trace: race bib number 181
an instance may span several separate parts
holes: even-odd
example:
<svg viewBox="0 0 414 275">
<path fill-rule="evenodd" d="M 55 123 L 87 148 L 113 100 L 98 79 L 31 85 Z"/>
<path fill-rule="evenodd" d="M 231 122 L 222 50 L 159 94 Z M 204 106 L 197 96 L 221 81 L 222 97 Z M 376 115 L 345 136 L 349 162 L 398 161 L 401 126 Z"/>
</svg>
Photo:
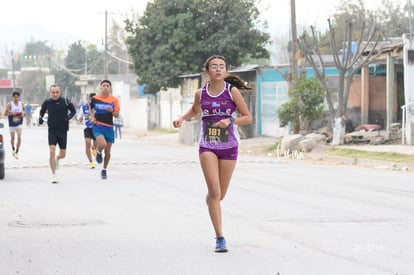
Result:
<svg viewBox="0 0 414 275">
<path fill-rule="evenodd" d="M 211 142 L 227 142 L 228 140 L 229 130 L 228 126 L 227 128 L 221 128 L 216 126 L 216 123 L 210 122 L 206 122 L 204 132 L 204 140 Z"/>
</svg>

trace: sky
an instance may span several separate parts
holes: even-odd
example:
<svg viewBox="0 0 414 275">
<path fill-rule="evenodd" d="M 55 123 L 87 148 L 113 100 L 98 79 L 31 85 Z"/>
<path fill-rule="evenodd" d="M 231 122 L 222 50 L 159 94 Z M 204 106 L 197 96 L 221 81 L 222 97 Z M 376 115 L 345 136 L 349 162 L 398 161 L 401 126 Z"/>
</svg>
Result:
<svg viewBox="0 0 414 275">
<path fill-rule="evenodd" d="M 131 13 L 132 9 L 142 14 L 146 7 L 147 0 L 103 0 L 99 1 L 79 0 L 66 1 L 46 0 L 26 1 L 28 0 L 9 0 L 2 1 L 0 15 L 0 26 L 14 27 L 20 25 L 33 24 L 33 23 L 41 25 L 53 31 L 71 34 L 82 39 L 89 41 L 95 44 L 101 43 L 105 35 L 105 11 L 107 11 L 108 17 L 108 27 L 111 19 L 122 21 L 122 18 Z"/>
<path fill-rule="evenodd" d="M 132 10 L 141 15 L 146 8 L 147 0 L 114 0 L 90 1 L 86 0 L 82 1 L 76 0 L 72 1 L 40 0 L 33 1 L 21 0 L 9 0 L 7 1 L 2 1 L 0 14 L 0 26 L 15 26 L 36 23 L 44 26 L 49 29 L 72 34 L 95 43 L 100 43 L 105 35 L 105 11 L 108 11 L 108 23 L 112 18 L 119 19 L 126 15 L 130 15 Z M 305 22 L 312 24 L 324 17 L 329 10 L 340 0 L 316 0 L 312 1 L 306 0 L 296 0 L 298 23 Z M 289 0 L 284 1 L 276 0 L 260 0 L 263 2 L 260 6 L 264 16 L 274 28 L 276 26 L 286 27 L 289 23 Z"/>
<path fill-rule="evenodd" d="M 126 16 L 131 17 L 132 12 L 142 14 L 146 7 L 148 0 L 103 0 L 99 1 L 77 0 L 67 1 L 45 0 L 28 1 L 26 0 L 9 0 L 2 1 L 0 13 L 0 26 L 5 26 L 10 27 L 34 23 L 39 24 L 53 31 L 71 34 L 81 39 L 97 45 L 102 44 L 102 40 L 105 36 L 105 11 L 107 11 L 108 19 L 108 23 L 113 19 L 120 21 Z M 321 28 L 327 28 L 326 20 L 338 5 L 340 0 L 296 0 L 296 12 L 298 31 L 300 27 L 314 25 Z M 286 35 L 289 30 L 290 13 L 289 0 L 261 0 L 261 4 L 258 6 L 262 13 L 263 18 L 269 22 L 269 28 L 268 30 L 271 35 Z M 365 0 L 368 6 L 373 6 L 373 2 L 378 4 L 379 0 Z M 406 0 L 395 0 L 401 3 L 406 2 Z"/>
</svg>

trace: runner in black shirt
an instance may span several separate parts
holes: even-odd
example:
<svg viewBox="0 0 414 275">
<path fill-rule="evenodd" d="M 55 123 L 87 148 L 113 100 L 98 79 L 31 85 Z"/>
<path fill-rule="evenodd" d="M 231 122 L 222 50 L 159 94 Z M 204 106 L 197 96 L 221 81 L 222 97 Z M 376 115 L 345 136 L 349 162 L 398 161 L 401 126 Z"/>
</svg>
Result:
<svg viewBox="0 0 414 275">
<path fill-rule="evenodd" d="M 68 99 L 61 97 L 60 87 L 54 84 L 50 88 L 50 97 L 43 102 L 41 107 L 39 119 L 39 124 L 43 124 L 43 117 L 46 112 L 48 113 L 48 141 L 50 153 L 49 158 L 49 162 L 52 173 L 52 183 L 59 183 L 55 172 L 59 165 L 59 160 L 64 158 L 66 154 L 67 136 L 67 132 L 69 129 L 69 121 L 76 113 L 75 107 Z M 55 157 L 56 153 L 56 145 L 59 144 L 59 155 Z"/>
</svg>

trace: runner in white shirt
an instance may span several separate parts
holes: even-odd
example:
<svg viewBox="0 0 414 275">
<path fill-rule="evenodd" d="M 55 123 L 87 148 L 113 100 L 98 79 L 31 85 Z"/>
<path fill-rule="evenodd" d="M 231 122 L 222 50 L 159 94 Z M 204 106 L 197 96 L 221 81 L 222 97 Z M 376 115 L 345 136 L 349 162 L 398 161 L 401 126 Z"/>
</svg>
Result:
<svg viewBox="0 0 414 275">
<path fill-rule="evenodd" d="M 6 110 L 5 112 L 5 116 L 8 116 L 9 129 L 11 138 L 12 153 L 15 158 L 18 159 L 18 153 L 20 148 L 21 142 L 22 127 L 23 123 L 23 118 L 25 115 L 25 111 L 24 104 L 20 100 L 20 92 L 14 91 L 12 95 L 13 100 L 7 104 Z M 14 141 L 17 134 L 17 142 Z"/>
</svg>

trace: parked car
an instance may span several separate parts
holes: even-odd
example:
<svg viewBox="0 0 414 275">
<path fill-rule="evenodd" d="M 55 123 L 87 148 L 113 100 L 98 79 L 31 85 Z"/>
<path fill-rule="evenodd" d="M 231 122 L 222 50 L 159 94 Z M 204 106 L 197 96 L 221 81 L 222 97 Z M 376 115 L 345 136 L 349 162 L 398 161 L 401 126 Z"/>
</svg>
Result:
<svg viewBox="0 0 414 275">
<path fill-rule="evenodd" d="M 4 141 L 3 132 L 4 124 L 2 123 L 0 123 L 0 179 L 4 179 L 5 175 L 5 163 L 4 165 L 5 156 Z"/>
</svg>

